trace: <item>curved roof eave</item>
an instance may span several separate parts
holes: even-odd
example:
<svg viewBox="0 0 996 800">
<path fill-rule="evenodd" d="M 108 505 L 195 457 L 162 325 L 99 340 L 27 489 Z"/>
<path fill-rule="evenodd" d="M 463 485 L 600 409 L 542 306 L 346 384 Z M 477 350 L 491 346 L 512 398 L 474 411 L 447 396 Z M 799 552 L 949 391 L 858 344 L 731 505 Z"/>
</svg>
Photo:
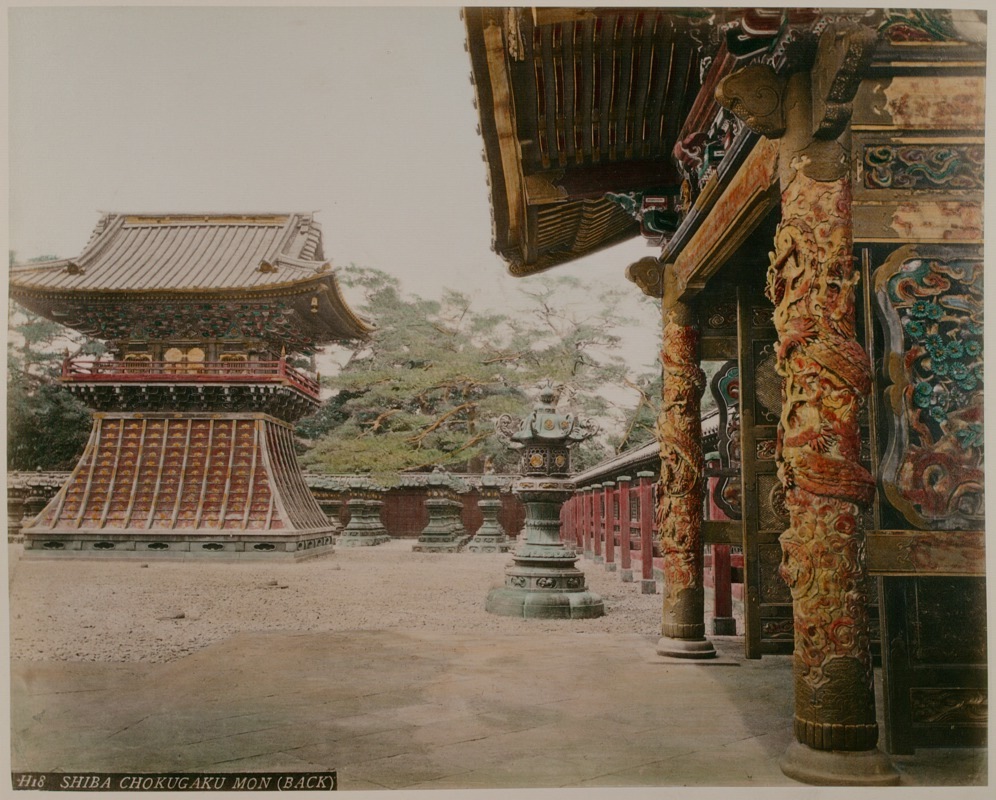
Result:
<svg viewBox="0 0 996 800">
<path fill-rule="evenodd" d="M 463 9 L 471 68 L 490 187 L 493 250 L 508 263 L 512 275 L 528 275 L 563 264 L 639 235 L 639 221 L 603 197 L 608 194 L 633 190 L 676 195 L 681 182 L 670 154 L 683 117 L 680 112 L 696 94 L 699 81 L 693 43 L 682 32 L 688 13 L 671 17 L 661 9 L 603 8 L 565 15 L 537 9 L 473 7 Z M 632 35 L 636 31 L 673 60 L 663 69 L 652 70 L 648 59 L 636 60 L 623 44 L 609 43 L 604 46 L 623 59 L 632 58 L 633 94 L 620 87 L 619 96 L 646 98 L 614 111 L 603 100 L 615 91 L 615 78 L 603 74 L 597 87 L 574 85 L 575 75 L 595 74 L 603 56 L 597 36 L 592 38 L 596 18 L 610 20 Z M 568 55 L 583 62 L 575 74 L 560 71 L 558 55 L 567 63 Z M 597 215 L 582 216 L 575 205 L 581 202 L 600 205 Z M 656 15 L 652 27 L 642 18 L 651 12 Z M 669 75 L 666 83 L 653 77 L 659 73 Z M 634 113 L 639 121 L 635 128 L 629 126 Z M 629 62 L 622 68 L 629 81 Z"/>
</svg>

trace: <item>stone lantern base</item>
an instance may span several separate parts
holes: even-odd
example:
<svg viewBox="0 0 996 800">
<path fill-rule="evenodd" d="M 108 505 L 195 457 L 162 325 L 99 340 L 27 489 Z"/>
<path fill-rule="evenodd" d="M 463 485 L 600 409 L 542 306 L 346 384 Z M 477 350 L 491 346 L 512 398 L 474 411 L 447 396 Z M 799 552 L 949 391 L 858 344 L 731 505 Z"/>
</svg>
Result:
<svg viewBox="0 0 996 800">
<path fill-rule="evenodd" d="M 575 565 L 579 557 L 574 550 L 565 546 L 559 539 L 559 508 L 574 488 L 567 482 L 555 479 L 520 479 L 514 489 L 526 506 L 527 517 L 521 543 L 512 554 L 513 560 L 506 570 L 505 586 L 493 589 L 488 595 L 485 608 L 490 613 L 528 618 L 592 618 L 605 615 L 603 599 L 586 588 L 584 575 Z"/>
<path fill-rule="evenodd" d="M 478 502 L 478 506 L 482 513 L 483 523 L 470 541 L 467 547 L 467 551 L 480 553 L 497 552 L 508 552 L 512 547 L 512 543 L 498 520 L 498 515 L 501 509 L 502 502 L 499 496 L 484 496 Z M 485 486 L 485 491 L 490 487 Z"/>
<path fill-rule="evenodd" d="M 465 531 L 460 519 L 461 503 L 457 500 L 444 497 L 430 497 L 425 503 L 431 519 L 412 548 L 412 552 L 457 552 L 464 548 L 470 537 Z"/>
<path fill-rule="evenodd" d="M 527 588 L 505 586 L 493 589 L 488 595 L 486 606 L 488 612 L 500 615 L 526 618 L 583 619 L 603 616 L 605 612 L 602 598 L 584 587 L 584 576 L 579 570 L 574 570 L 579 577 L 580 589 L 561 591 L 550 589 L 537 589 L 532 591 Z"/>
<path fill-rule="evenodd" d="M 427 497 L 425 505 L 429 520 L 412 548 L 412 552 L 445 553 L 453 553 L 462 550 L 470 539 L 470 535 L 466 532 L 462 518 L 463 503 L 459 498 L 460 493 L 466 491 L 468 487 L 464 482 L 438 469 L 426 476 L 412 475 L 403 479 L 400 485 L 415 487 L 425 490 Z"/>
<path fill-rule="evenodd" d="M 350 496 L 347 503 L 351 518 L 336 543 L 342 547 L 373 546 L 389 541 L 391 538 L 381 520 L 383 490 L 370 480 L 363 477 L 351 480 L 349 487 Z"/>
<path fill-rule="evenodd" d="M 502 552 L 509 552 L 512 548 L 512 543 L 507 536 L 502 535 L 476 534 L 470 541 L 466 549 L 470 552 L 479 553 Z"/>
<path fill-rule="evenodd" d="M 344 547 L 367 546 L 374 546 L 390 541 L 391 537 L 380 520 L 380 512 L 383 505 L 382 501 L 363 497 L 349 499 L 348 504 L 351 516 L 348 524 L 338 539 L 337 544 Z"/>
</svg>

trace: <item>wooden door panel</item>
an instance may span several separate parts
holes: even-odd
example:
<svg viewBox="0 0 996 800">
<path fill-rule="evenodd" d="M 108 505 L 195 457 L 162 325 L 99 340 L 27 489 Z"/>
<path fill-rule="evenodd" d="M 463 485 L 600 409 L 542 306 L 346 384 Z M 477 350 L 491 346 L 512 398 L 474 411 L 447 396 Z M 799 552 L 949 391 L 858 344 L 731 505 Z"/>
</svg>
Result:
<svg viewBox="0 0 996 800">
<path fill-rule="evenodd" d="M 793 642 L 791 594 L 778 572 L 781 561 L 781 547 L 778 538 L 787 524 L 775 459 L 775 445 L 781 398 L 781 380 L 775 371 L 775 331 L 771 317 L 772 306 L 762 293 L 762 282 L 756 281 L 742 287 L 738 295 L 738 329 L 741 384 L 741 442 L 743 495 L 743 533 L 745 596 L 745 650 L 748 658 L 758 658 L 765 654 L 786 654 L 792 652 Z"/>
</svg>

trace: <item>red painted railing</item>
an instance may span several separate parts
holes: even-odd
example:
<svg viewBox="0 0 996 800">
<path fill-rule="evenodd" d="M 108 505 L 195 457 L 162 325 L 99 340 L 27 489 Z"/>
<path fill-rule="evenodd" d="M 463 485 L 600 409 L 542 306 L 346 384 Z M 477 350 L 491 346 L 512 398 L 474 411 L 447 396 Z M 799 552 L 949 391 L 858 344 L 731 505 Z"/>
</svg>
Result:
<svg viewBox="0 0 996 800">
<path fill-rule="evenodd" d="M 623 580 L 641 580 L 644 591 L 655 591 L 655 570 L 660 574 L 662 562 L 656 537 L 655 504 L 654 489 L 658 478 L 655 472 L 639 471 L 634 478 L 622 475 L 610 480 L 580 485 L 564 505 L 561 520 L 562 541 L 610 571 L 618 571 Z M 730 545 L 710 545 L 705 554 L 705 584 L 714 590 L 714 617 L 732 617 L 732 600 L 743 600 L 742 572 L 743 555 L 731 553 Z M 713 509 L 707 518 L 725 519 Z"/>
<path fill-rule="evenodd" d="M 182 383 L 214 382 L 237 383 L 279 383 L 291 386 L 317 400 L 320 393 L 319 383 L 315 378 L 287 364 L 285 360 L 269 361 L 247 360 L 243 361 L 181 362 L 130 360 L 121 361 L 84 359 L 65 359 L 62 368 L 62 379 L 67 382 Z"/>
<path fill-rule="evenodd" d="M 634 571 L 639 570 L 639 579 L 649 583 L 654 581 L 655 555 L 658 569 L 661 561 L 654 540 L 654 505 L 653 492 L 656 476 L 649 472 L 640 472 L 635 479 L 623 475 L 615 480 L 579 486 L 574 495 L 565 502 L 562 514 L 562 536 L 564 541 L 598 563 L 605 563 L 607 569 L 614 570 L 618 568 L 624 580 L 632 580 Z"/>
</svg>

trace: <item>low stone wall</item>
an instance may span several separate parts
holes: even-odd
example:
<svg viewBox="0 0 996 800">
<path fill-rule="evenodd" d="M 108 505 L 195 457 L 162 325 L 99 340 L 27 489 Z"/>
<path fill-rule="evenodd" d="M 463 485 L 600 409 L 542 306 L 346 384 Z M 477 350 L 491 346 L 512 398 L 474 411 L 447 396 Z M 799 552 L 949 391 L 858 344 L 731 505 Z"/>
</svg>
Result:
<svg viewBox="0 0 996 800">
<path fill-rule="evenodd" d="M 9 472 L 7 478 L 7 531 L 8 543 L 19 543 L 23 541 L 21 530 L 24 521 L 33 517 L 40 513 L 51 498 L 55 495 L 70 476 L 70 472 Z"/>
<path fill-rule="evenodd" d="M 417 539 L 430 520 L 426 506 L 427 488 L 420 486 L 405 485 L 386 488 L 382 497 L 381 520 L 392 538 Z M 329 516 L 347 525 L 351 516 L 347 506 L 348 494 L 348 476 L 328 476 L 306 475 L 306 481 L 322 507 Z M 481 493 L 479 483 L 480 476 L 460 475 L 470 488 L 458 495 L 462 504 L 461 517 L 465 531 L 472 535 L 483 525 L 483 516 L 478 504 Z M 506 485 L 500 493 L 501 507 L 497 518 L 510 537 L 516 537 L 523 529 L 525 518 L 525 507 Z"/>
<path fill-rule="evenodd" d="M 36 516 L 69 478 L 69 472 L 9 472 L 7 481 L 8 489 L 7 512 L 8 542 L 22 542 L 20 530 L 24 520 Z M 418 538 L 430 519 L 425 506 L 426 488 L 419 486 L 395 486 L 384 490 L 381 520 L 392 538 Z M 348 507 L 348 476 L 324 476 L 305 474 L 306 482 L 327 515 L 346 526 L 350 518 Z M 466 533 L 472 536 L 483 524 L 483 516 L 478 506 L 480 495 L 480 476 L 460 476 L 470 489 L 458 495 L 462 504 L 461 517 Z M 502 505 L 497 519 L 510 537 L 518 536 L 524 526 L 525 508 L 521 501 L 505 485 L 500 494 Z"/>
</svg>

